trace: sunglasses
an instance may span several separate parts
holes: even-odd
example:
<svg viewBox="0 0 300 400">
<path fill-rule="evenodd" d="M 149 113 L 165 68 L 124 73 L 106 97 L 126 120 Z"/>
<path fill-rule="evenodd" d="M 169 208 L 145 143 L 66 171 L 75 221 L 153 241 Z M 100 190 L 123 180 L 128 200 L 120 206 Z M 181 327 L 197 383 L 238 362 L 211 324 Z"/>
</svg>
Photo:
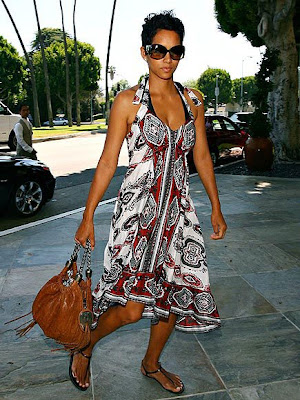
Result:
<svg viewBox="0 0 300 400">
<path fill-rule="evenodd" d="M 183 58 L 185 53 L 185 47 L 182 45 L 177 45 L 168 50 L 165 46 L 158 44 L 153 44 L 149 45 L 145 45 L 145 51 L 147 55 L 154 59 L 159 60 L 164 58 L 169 51 L 170 57 L 174 60 L 179 60 Z"/>
</svg>

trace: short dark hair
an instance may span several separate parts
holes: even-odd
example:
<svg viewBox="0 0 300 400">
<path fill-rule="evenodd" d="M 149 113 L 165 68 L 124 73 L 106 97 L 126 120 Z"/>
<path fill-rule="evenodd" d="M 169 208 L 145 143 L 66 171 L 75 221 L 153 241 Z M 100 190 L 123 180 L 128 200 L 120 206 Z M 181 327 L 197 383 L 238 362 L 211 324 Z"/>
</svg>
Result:
<svg viewBox="0 0 300 400">
<path fill-rule="evenodd" d="M 182 22 L 179 18 L 175 17 L 173 11 L 171 10 L 169 11 L 164 11 L 158 14 L 152 13 L 147 16 L 144 20 L 145 22 L 142 27 L 142 46 L 144 47 L 147 45 L 152 44 L 153 37 L 155 36 L 158 31 L 163 29 L 167 30 L 174 31 L 179 35 L 181 43 L 183 42 L 184 35 L 185 31 L 184 30 L 184 26 Z"/>
<path fill-rule="evenodd" d="M 21 111 L 22 108 L 25 107 L 29 107 L 28 103 L 21 103 L 19 106 L 18 110 Z"/>
</svg>

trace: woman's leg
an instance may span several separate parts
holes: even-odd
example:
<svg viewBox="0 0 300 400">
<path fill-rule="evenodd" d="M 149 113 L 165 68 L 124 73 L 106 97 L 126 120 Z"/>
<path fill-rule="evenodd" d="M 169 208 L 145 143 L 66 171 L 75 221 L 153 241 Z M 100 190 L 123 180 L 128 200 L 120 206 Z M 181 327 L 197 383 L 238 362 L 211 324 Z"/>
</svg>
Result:
<svg viewBox="0 0 300 400">
<path fill-rule="evenodd" d="M 151 326 L 151 330 L 149 342 L 147 350 L 142 363 L 141 371 L 145 375 L 146 371 L 156 371 L 159 367 L 159 359 L 162 351 L 168 339 L 174 328 L 177 317 L 175 314 L 171 313 L 168 320 L 161 319 L 157 324 Z M 174 374 L 168 372 L 163 369 L 163 373 L 161 372 L 157 372 L 154 374 L 149 374 L 149 376 L 155 378 L 164 388 L 175 392 L 179 392 L 183 386 L 182 382 L 178 376 Z"/>
<path fill-rule="evenodd" d="M 91 343 L 87 348 L 83 350 L 83 353 L 90 356 L 95 345 L 99 340 L 123 326 L 137 321 L 141 318 L 144 307 L 144 304 L 131 301 L 128 301 L 125 306 L 118 305 L 107 308 L 109 309 L 99 317 L 98 324 L 91 334 Z M 89 386 L 89 380 L 90 378 L 88 368 L 88 359 L 77 352 L 73 359 L 72 370 L 74 376 L 82 387 Z"/>
</svg>

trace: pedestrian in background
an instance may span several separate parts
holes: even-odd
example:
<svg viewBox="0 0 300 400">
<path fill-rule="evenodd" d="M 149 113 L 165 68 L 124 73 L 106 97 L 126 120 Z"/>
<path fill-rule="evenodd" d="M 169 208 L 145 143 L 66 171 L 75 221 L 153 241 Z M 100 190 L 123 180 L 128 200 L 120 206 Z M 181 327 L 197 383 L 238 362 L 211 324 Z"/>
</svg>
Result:
<svg viewBox="0 0 300 400">
<path fill-rule="evenodd" d="M 19 108 L 19 112 L 21 116 L 21 118 L 17 124 L 15 125 L 14 130 L 17 142 L 17 147 L 16 151 L 18 156 L 24 156 L 36 160 L 37 156 L 36 157 L 37 152 L 32 146 L 32 137 L 33 133 L 32 129 L 32 125 L 28 118 L 30 111 L 29 106 L 25 104 L 21 104 Z"/>
</svg>

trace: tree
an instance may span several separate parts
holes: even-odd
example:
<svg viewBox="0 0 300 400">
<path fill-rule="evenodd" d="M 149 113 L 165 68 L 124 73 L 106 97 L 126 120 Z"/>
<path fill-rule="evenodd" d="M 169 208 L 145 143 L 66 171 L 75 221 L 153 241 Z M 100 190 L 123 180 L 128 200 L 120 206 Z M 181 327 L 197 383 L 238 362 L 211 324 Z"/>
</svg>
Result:
<svg viewBox="0 0 300 400">
<path fill-rule="evenodd" d="M 108 116 L 109 110 L 109 100 L 108 85 L 108 81 L 109 63 L 110 51 L 111 41 L 113 26 L 114 18 L 116 3 L 117 0 L 114 0 L 111 18 L 110 30 L 109 35 L 107 52 L 106 65 L 105 81 L 106 83 L 106 120 L 108 124 L 108 122 L 109 114 Z"/>
<path fill-rule="evenodd" d="M 188 80 L 184 82 L 183 81 L 183 86 L 186 87 L 196 89 L 198 88 L 197 84 L 197 80 L 195 79 L 191 79 L 189 80 Z"/>
<path fill-rule="evenodd" d="M 39 40 L 40 44 L 42 57 L 43 61 L 43 67 L 45 79 L 45 88 L 47 103 L 48 116 L 49 122 L 49 126 L 53 128 L 53 114 L 52 110 L 51 97 L 49 81 L 48 67 L 45 55 L 45 52 L 43 40 L 41 33 L 41 29 L 40 26 L 38 13 L 37 9 L 36 0 L 33 0 L 36 18 L 37 23 Z"/>
<path fill-rule="evenodd" d="M 16 33 L 24 53 L 27 64 L 30 70 L 30 76 L 31 80 L 32 90 L 34 109 L 34 124 L 36 127 L 40 127 L 40 115 L 38 101 L 38 97 L 36 84 L 35 75 L 32 62 L 27 52 L 20 34 L 15 23 L 13 18 L 4 0 L 1 0 L 6 11 L 11 21 Z"/>
<path fill-rule="evenodd" d="M 251 99 L 255 90 L 256 87 L 255 82 L 255 77 L 253 76 L 246 76 L 248 77 L 243 77 L 243 105 L 247 104 Z M 232 80 L 232 84 L 233 98 L 235 102 L 240 104 L 241 102 L 241 78 L 240 78 Z"/>
<path fill-rule="evenodd" d="M 10 44 L 7 41 L 4 37 L 0 36 L 0 75 L 1 79 L 0 88 L 0 98 L 10 107 L 14 105 L 15 101 L 20 93 L 24 77 L 23 60 L 19 55 L 16 49 Z"/>
<path fill-rule="evenodd" d="M 120 80 L 112 85 L 111 91 L 112 97 L 115 97 L 117 94 L 119 92 L 129 88 L 129 84 L 127 80 L 124 79 Z"/>
<path fill-rule="evenodd" d="M 65 57 L 66 78 L 66 100 L 67 114 L 68 124 L 71 128 L 72 124 L 72 106 L 70 94 L 70 88 L 69 67 L 69 63 L 67 46 L 66 35 L 64 24 L 64 17 L 62 4 L 61 0 L 60 1 L 60 5 L 62 22 L 63 38 Z"/>
<path fill-rule="evenodd" d="M 47 59 L 49 70 L 50 85 L 52 94 L 53 108 L 56 110 L 61 109 L 66 111 L 66 95 L 65 86 L 61 83 L 65 81 L 66 68 L 65 70 L 65 55 L 64 44 L 60 42 L 55 42 L 45 49 L 45 55 Z M 98 57 L 94 57 L 94 48 L 89 44 L 77 41 L 78 51 L 78 55 L 80 67 L 80 80 L 79 95 L 81 100 L 90 98 L 91 92 L 97 91 L 98 87 L 98 81 L 100 78 L 100 72 L 101 66 Z M 73 39 L 67 39 L 67 44 L 68 58 L 70 62 L 70 94 L 72 103 L 75 96 L 76 91 L 75 74 L 75 45 Z M 41 52 L 38 51 L 33 54 L 33 61 L 36 71 L 38 86 L 41 90 L 44 86 L 43 66 Z M 41 103 L 45 103 L 44 97 L 40 98 Z"/>
<path fill-rule="evenodd" d="M 52 44 L 54 42 L 63 42 L 63 32 L 61 29 L 57 28 L 46 28 L 48 27 L 40 29 L 40 31 L 45 49 L 46 48 Z M 31 43 L 31 48 L 33 52 L 41 50 L 41 46 L 39 37 L 39 33 L 37 32 L 34 39 Z M 66 33 L 66 34 L 69 39 L 70 35 Z"/>
<path fill-rule="evenodd" d="M 235 36 L 241 31 L 254 46 L 265 44 L 269 50 L 279 50 L 279 63 L 271 79 L 274 84 L 269 97 L 269 116 L 272 126 L 271 136 L 275 146 L 275 155 L 277 160 L 286 159 L 300 159 L 300 136 L 299 115 L 297 111 L 299 103 L 298 94 L 298 82 L 297 71 L 298 61 L 297 46 L 300 42 L 300 32 L 299 25 L 300 11 L 299 0 L 296 7 L 296 0 L 259 0 L 255 3 L 244 0 L 237 2 L 233 0 L 215 0 L 216 15 L 221 28 L 225 32 Z"/>
<path fill-rule="evenodd" d="M 76 118 L 77 126 L 80 126 L 81 121 L 80 114 L 80 107 L 79 88 L 80 84 L 79 73 L 79 65 L 78 50 L 77 45 L 76 24 L 75 20 L 76 10 L 76 0 L 74 0 L 73 15 L 73 26 L 74 40 L 75 60 L 75 74 L 76 94 Z"/>
<path fill-rule="evenodd" d="M 227 103 L 231 101 L 232 95 L 232 85 L 230 75 L 228 72 L 222 69 L 217 69 L 209 68 L 203 72 L 197 82 L 197 87 L 204 95 L 206 104 L 212 103 L 215 99 L 216 77 L 218 75 L 219 96 L 218 97 L 219 103 Z"/>
</svg>

